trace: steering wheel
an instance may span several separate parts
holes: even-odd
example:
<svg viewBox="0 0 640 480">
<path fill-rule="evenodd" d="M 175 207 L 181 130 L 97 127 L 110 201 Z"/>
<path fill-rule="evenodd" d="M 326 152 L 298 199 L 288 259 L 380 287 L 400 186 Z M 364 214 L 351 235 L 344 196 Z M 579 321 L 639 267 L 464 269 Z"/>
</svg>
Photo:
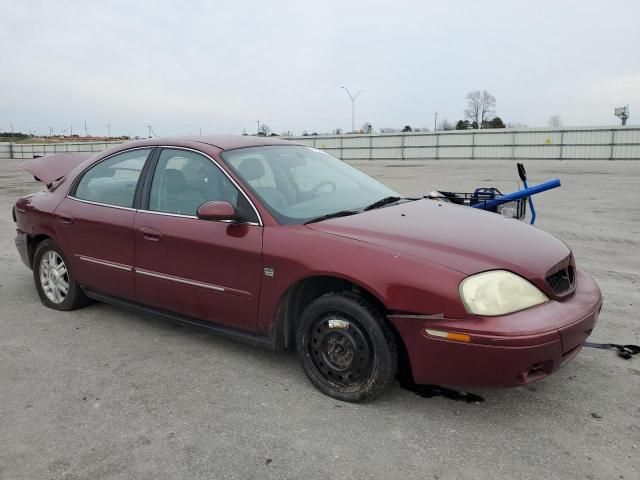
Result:
<svg viewBox="0 0 640 480">
<path fill-rule="evenodd" d="M 329 180 L 323 180 L 315 185 L 308 193 L 308 197 L 311 198 L 315 197 L 320 189 L 327 185 L 329 185 L 332 187 L 331 191 L 326 193 L 331 193 L 335 191 L 337 187 L 335 183 L 333 181 Z"/>
</svg>

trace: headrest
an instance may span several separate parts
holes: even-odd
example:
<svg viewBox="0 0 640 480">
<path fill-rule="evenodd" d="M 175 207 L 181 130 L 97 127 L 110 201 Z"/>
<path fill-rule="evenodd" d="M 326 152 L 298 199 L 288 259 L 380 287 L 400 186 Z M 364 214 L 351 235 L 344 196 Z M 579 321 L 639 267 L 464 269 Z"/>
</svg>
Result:
<svg viewBox="0 0 640 480">
<path fill-rule="evenodd" d="M 185 190 L 186 186 L 186 180 L 183 172 L 177 169 L 166 169 L 164 175 L 164 181 L 165 187 L 168 192 L 172 193 L 181 192 Z"/>
<path fill-rule="evenodd" d="M 254 157 L 250 157 L 243 160 L 240 164 L 238 168 L 240 175 L 248 182 L 256 180 L 262 178 L 265 173 L 265 169 L 261 161 Z"/>
</svg>

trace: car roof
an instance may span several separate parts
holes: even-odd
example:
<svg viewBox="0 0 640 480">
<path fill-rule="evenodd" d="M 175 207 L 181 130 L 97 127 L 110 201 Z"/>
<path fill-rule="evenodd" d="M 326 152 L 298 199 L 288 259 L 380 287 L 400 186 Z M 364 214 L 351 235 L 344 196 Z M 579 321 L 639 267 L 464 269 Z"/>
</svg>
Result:
<svg viewBox="0 0 640 480">
<path fill-rule="evenodd" d="M 184 141 L 201 143 L 210 145 L 224 150 L 228 150 L 248 147 L 278 145 L 291 145 L 296 143 L 273 136 L 264 137 L 260 136 L 237 135 L 198 135 L 194 136 L 186 136 L 162 138 L 154 139 L 158 145 L 170 143 L 173 141 Z"/>
</svg>

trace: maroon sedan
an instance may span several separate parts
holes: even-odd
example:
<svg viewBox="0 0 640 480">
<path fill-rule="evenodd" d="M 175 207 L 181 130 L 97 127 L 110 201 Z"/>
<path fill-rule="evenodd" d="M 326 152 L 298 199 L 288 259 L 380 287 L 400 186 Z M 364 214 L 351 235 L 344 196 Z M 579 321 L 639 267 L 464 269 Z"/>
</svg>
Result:
<svg viewBox="0 0 640 480">
<path fill-rule="evenodd" d="M 131 141 L 96 155 L 59 154 L 27 161 L 22 167 L 46 184 L 46 191 L 20 198 L 13 209 L 17 227 L 16 245 L 24 262 L 33 269 L 36 288 L 45 306 L 68 311 L 85 305 L 92 299 L 155 313 L 166 318 L 202 326 L 223 335 L 273 349 L 295 349 L 308 378 L 323 392 L 340 400 L 359 401 L 377 396 L 391 384 L 397 372 L 409 375 L 417 383 L 458 385 L 515 386 L 541 379 L 574 358 L 593 329 L 603 300 L 595 281 L 576 267 L 571 250 L 561 241 L 532 226 L 491 213 L 426 199 L 404 198 L 358 170 L 322 151 L 272 138 L 219 136 Z"/>
</svg>

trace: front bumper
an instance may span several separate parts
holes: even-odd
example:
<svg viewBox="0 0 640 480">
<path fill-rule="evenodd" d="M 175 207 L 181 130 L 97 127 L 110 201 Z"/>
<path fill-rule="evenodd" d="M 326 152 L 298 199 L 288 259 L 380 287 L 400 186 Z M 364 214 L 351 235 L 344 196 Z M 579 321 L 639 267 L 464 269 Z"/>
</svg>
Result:
<svg viewBox="0 0 640 480">
<path fill-rule="evenodd" d="M 576 292 L 564 301 L 551 301 L 543 305 L 501 317 L 470 317 L 466 319 L 450 319 L 416 315 L 393 315 L 389 317 L 404 341 L 408 354 L 414 381 L 419 384 L 431 384 L 504 387 L 522 385 L 541 379 L 568 363 L 576 356 L 594 327 L 602 305 L 602 294 L 593 279 L 579 270 L 576 274 Z M 467 334 L 471 338 L 468 343 L 429 336 L 424 329 Z"/>
<path fill-rule="evenodd" d="M 20 230 L 16 230 L 16 236 L 14 241 L 21 258 L 24 264 L 31 268 L 28 249 L 27 238 L 27 234 Z"/>
</svg>

